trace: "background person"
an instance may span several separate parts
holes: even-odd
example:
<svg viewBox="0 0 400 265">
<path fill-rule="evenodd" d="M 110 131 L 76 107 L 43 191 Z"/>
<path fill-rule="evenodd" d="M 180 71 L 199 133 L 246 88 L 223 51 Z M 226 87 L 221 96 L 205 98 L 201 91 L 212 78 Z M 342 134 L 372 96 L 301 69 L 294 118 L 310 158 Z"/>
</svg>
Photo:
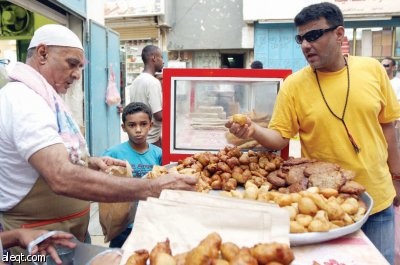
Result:
<svg viewBox="0 0 400 265">
<path fill-rule="evenodd" d="M 144 70 L 133 82 L 127 89 L 129 89 L 130 97 L 130 102 L 143 102 L 150 107 L 153 113 L 153 125 L 148 135 L 147 140 L 148 142 L 161 147 L 162 112 L 162 90 L 161 83 L 155 76 L 156 72 L 161 72 L 164 64 L 161 50 L 156 46 L 152 45 L 148 45 L 143 48 L 141 56 L 144 63 Z"/>
<path fill-rule="evenodd" d="M 398 100 L 400 100 L 400 78 L 396 76 L 396 62 L 393 58 L 389 57 L 385 57 L 382 61 L 381 63 L 382 65 L 385 69 L 387 73 L 391 83 L 396 95 Z"/>
<path fill-rule="evenodd" d="M 296 38 L 309 65 L 286 78 L 278 94 L 269 128 L 262 128 L 250 120 L 243 126 L 229 121 L 226 125 L 232 133 L 241 138 L 252 137 L 264 146 L 273 150 L 281 150 L 289 143 L 289 139 L 299 133 L 301 144 L 301 156 L 334 163 L 346 169 L 353 170 L 356 174 L 355 180 L 363 185 L 374 200 L 372 214 L 362 228 L 364 232 L 389 262 L 393 265 L 394 237 L 393 200 L 396 194 L 391 177 L 400 176 L 400 158 L 396 143 L 394 121 L 400 117 L 400 108 L 386 73 L 378 61 L 368 57 L 342 56 L 341 44 L 345 35 L 343 16 L 339 8 L 331 3 L 324 2 L 305 7 L 296 16 L 294 20 L 298 33 Z"/>
<path fill-rule="evenodd" d="M 144 199 L 150 196 L 158 197 L 163 188 L 193 190 L 197 179 L 187 176 L 172 175 L 154 180 L 111 177 L 107 174 L 98 171 L 112 165 L 123 166 L 126 162 L 108 157 L 89 157 L 85 141 L 65 104 L 58 94 L 65 94 L 73 82 L 80 79 L 84 60 L 84 53 L 81 42 L 73 32 L 61 25 L 45 25 L 36 30 L 28 48 L 26 65 L 18 62 L 8 76 L 13 80 L 0 90 L 0 178 L 0 211 L 2 215 L 1 223 L 6 231 L 23 227 L 65 231 L 74 234 L 81 242 L 86 238 L 90 209 L 89 201 L 108 202 L 134 201 Z"/>
<path fill-rule="evenodd" d="M 251 69 L 263 69 L 263 65 L 261 61 L 255 60 L 257 61 L 253 61 L 250 66 Z"/>
<path fill-rule="evenodd" d="M 124 108 L 122 115 L 122 122 L 121 126 L 124 132 L 128 134 L 128 141 L 112 147 L 105 151 L 104 155 L 123 160 L 127 160 L 131 164 L 133 177 L 141 178 L 150 171 L 151 171 L 154 165 L 161 165 L 162 161 L 162 149 L 146 141 L 148 133 L 152 126 L 152 113 L 150 107 L 141 102 L 132 102 Z M 132 223 L 119 235 L 110 241 L 110 247 L 116 247 L 121 248 L 132 230 Z"/>
<path fill-rule="evenodd" d="M 400 100 L 400 78 L 396 77 L 396 62 L 393 58 L 389 57 L 385 57 L 381 63 L 385 69 L 387 73 L 398 100 Z M 395 210 L 395 265 L 400 265 L 400 201 L 397 197 L 394 202 Z M 400 124 L 399 120 L 396 120 L 396 131 L 397 147 L 400 148 Z M 395 183 L 395 187 L 398 195 L 400 192 L 400 185 Z"/>
</svg>

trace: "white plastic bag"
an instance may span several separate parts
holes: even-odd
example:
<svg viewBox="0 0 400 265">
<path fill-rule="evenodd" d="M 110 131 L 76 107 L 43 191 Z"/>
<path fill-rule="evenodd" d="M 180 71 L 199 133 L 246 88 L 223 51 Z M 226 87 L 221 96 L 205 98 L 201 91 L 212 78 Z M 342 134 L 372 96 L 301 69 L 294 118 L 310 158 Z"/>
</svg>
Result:
<svg viewBox="0 0 400 265">
<path fill-rule="evenodd" d="M 119 93 L 117 87 L 115 79 L 115 75 L 113 71 L 112 65 L 110 65 L 108 83 L 106 91 L 106 102 L 109 106 L 116 105 L 120 104 L 121 100 L 121 98 Z"/>
</svg>

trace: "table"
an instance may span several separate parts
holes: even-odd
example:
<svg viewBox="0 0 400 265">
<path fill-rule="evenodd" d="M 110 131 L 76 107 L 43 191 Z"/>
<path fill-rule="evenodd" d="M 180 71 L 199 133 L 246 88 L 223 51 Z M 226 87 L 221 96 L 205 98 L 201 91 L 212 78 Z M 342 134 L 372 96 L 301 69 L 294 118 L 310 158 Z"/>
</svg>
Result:
<svg viewBox="0 0 400 265">
<path fill-rule="evenodd" d="M 329 241 L 316 244 L 292 247 L 294 252 L 295 258 L 291 265 L 384 265 L 389 264 L 378 250 L 360 229 L 358 231 L 340 238 Z"/>
</svg>

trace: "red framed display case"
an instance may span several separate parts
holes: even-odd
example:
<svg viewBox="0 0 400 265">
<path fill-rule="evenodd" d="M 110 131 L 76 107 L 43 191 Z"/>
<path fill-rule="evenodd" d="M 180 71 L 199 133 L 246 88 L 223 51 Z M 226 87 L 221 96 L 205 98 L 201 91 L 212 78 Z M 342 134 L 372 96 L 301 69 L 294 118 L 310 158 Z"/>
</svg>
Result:
<svg viewBox="0 0 400 265">
<path fill-rule="evenodd" d="M 228 138 L 229 131 L 224 126 L 227 119 L 235 113 L 253 113 L 257 115 L 270 118 L 277 93 L 282 82 L 293 71 L 285 69 L 185 69 L 164 68 L 163 73 L 163 116 L 162 135 L 163 165 L 168 164 L 182 159 L 195 153 L 208 151 L 215 152 L 230 144 Z M 289 145 L 280 151 L 280 155 L 286 159 L 289 152 Z"/>
</svg>

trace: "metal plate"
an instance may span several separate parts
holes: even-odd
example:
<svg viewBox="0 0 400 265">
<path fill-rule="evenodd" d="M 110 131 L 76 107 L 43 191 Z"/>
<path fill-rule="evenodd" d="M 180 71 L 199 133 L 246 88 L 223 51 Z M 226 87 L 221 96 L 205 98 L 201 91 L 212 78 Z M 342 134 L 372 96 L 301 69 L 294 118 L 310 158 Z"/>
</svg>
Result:
<svg viewBox="0 0 400 265">
<path fill-rule="evenodd" d="M 367 210 L 363 218 L 355 223 L 350 225 L 331 230 L 327 232 L 317 232 L 295 233 L 290 233 L 289 236 L 291 246 L 297 246 L 317 243 L 327 241 L 338 238 L 345 235 L 352 233 L 360 229 L 367 220 L 372 210 L 373 206 L 373 200 L 371 196 L 366 192 L 361 194 L 360 199 L 367 205 Z M 215 194 L 219 194 L 221 190 L 210 190 L 209 193 Z M 172 163 L 166 166 L 167 169 L 177 165 L 177 163 Z M 243 190 L 243 187 L 238 187 L 237 190 Z"/>
<path fill-rule="evenodd" d="M 297 246 L 301 245 L 312 244 L 326 241 L 338 238 L 345 235 L 352 233 L 360 229 L 367 220 L 370 214 L 373 207 L 373 200 L 370 195 L 366 192 L 360 195 L 360 199 L 367 205 L 367 210 L 363 218 L 357 222 L 353 224 L 325 232 L 317 232 L 297 233 L 293 233 L 289 234 L 290 242 L 291 246 Z"/>
</svg>

